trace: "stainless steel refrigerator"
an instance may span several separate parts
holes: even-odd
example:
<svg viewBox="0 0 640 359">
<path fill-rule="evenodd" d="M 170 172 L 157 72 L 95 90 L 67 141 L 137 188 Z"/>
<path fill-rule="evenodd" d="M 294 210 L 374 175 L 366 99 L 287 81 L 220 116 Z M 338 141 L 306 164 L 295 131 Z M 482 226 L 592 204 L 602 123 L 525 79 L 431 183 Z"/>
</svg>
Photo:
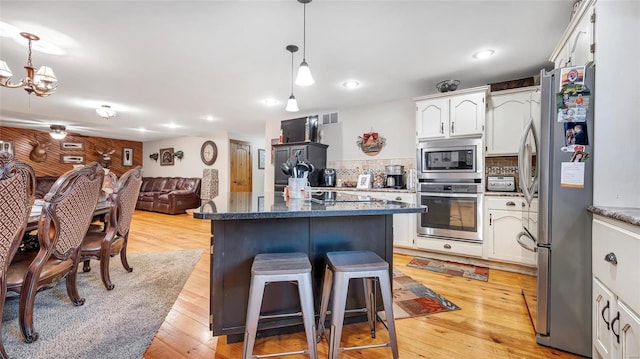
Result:
<svg viewBox="0 0 640 359">
<path fill-rule="evenodd" d="M 520 245 L 537 253 L 537 281 L 533 295 L 523 292 L 526 301 L 533 301 L 534 309 L 530 311 L 539 344 L 590 357 L 592 353 L 591 328 L 591 294 L 592 290 L 591 261 L 591 217 L 586 208 L 593 203 L 593 144 L 594 84 L 595 68 L 588 67 L 579 75 L 590 94 L 574 102 L 586 106 L 586 117 L 566 119 L 567 113 L 560 112 L 557 102 L 563 101 L 566 96 L 559 95 L 561 83 L 567 83 L 567 78 L 574 80 L 575 73 L 568 74 L 568 69 L 559 69 L 549 72 L 541 71 L 541 119 L 539 127 L 531 120 L 522 136 L 519 157 L 519 174 L 520 186 L 525 195 L 527 205 L 523 210 L 523 229 L 516 239 Z M 538 200 L 537 214 L 530 204 L 535 196 Z M 582 132 L 578 140 L 574 130 L 578 123 Z"/>
</svg>

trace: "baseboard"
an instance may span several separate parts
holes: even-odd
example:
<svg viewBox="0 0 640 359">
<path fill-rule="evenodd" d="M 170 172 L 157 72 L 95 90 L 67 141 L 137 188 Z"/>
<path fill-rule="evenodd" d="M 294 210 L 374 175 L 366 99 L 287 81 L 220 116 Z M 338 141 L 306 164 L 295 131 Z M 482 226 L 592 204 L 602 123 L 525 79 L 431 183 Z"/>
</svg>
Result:
<svg viewBox="0 0 640 359">
<path fill-rule="evenodd" d="M 413 256 L 449 261 L 487 267 L 493 269 L 501 270 L 535 276 L 537 272 L 537 268 L 527 266 L 501 262 L 498 262 L 477 258 L 466 257 L 440 253 L 395 246 L 394 249 L 394 253 Z"/>
</svg>

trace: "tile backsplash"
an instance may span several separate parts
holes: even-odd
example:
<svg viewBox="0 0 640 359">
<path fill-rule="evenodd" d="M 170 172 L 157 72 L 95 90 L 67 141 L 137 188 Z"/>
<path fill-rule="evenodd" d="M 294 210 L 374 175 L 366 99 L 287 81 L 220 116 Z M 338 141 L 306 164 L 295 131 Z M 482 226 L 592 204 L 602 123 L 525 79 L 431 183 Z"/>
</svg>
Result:
<svg viewBox="0 0 640 359">
<path fill-rule="evenodd" d="M 485 189 L 486 187 L 486 177 L 491 176 L 514 176 L 515 178 L 516 189 L 519 191 L 518 156 L 506 156 L 504 157 L 485 157 Z"/>
<path fill-rule="evenodd" d="M 404 170 L 412 169 L 416 169 L 415 158 L 399 158 L 397 159 L 386 159 L 380 160 L 376 159 L 366 160 L 352 160 L 328 161 L 327 167 L 336 169 L 336 177 L 338 183 L 355 185 L 360 174 L 372 174 L 372 187 L 384 187 L 385 171 L 385 166 L 390 165 L 400 165 L 404 166 Z"/>
</svg>

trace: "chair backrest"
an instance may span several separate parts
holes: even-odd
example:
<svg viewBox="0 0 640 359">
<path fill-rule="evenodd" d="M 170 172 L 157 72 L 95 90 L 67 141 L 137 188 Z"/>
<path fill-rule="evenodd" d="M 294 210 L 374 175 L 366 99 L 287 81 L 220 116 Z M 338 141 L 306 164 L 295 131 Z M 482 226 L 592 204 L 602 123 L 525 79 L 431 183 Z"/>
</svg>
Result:
<svg viewBox="0 0 640 359">
<path fill-rule="evenodd" d="M 117 234 L 119 236 L 125 236 L 128 234 L 132 218 L 142 183 L 141 166 L 138 166 L 128 171 L 121 176 L 116 185 L 112 197 L 112 206 L 110 218 L 116 218 Z M 117 211 L 114 215 L 113 211 Z"/>
<path fill-rule="evenodd" d="M 11 154 L 7 152 L 0 152 L 0 212 L 2 216 L 0 220 L 0 270 L 2 274 L 6 273 L 6 270 L 17 250 L 23 237 L 33 203 L 35 194 L 35 175 L 32 168 L 28 165 L 18 160 Z"/>
<path fill-rule="evenodd" d="M 43 209 L 38 228 L 39 241 L 41 246 L 41 251 L 53 251 L 52 255 L 61 260 L 67 259 L 81 244 L 90 224 L 99 197 L 104 176 L 104 172 L 102 168 L 96 161 L 83 167 L 71 170 L 64 174 L 58 179 L 44 199 L 45 203 Z"/>
</svg>

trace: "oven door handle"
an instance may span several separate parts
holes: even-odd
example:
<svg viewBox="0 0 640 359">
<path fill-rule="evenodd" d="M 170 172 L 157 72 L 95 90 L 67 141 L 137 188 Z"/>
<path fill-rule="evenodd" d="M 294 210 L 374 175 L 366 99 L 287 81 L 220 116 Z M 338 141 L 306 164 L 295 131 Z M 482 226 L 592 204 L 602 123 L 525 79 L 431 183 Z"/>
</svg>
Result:
<svg viewBox="0 0 640 359">
<path fill-rule="evenodd" d="M 516 240 L 519 245 L 523 248 L 532 252 L 537 252 L 537 250 L 536 241 L 524 230 L 523 230 L 516 236 Z M 522 241 L 522 237 L 527 237 L 533 244 L 533 246 L 530 246 Z"/>
<path fill-rule="evenodd" d="M 464 198 L 477 198 L 482 195 L 479 193 L 472 193 L 468 194 L 458 193 L 451 193 L 431 192 L 418 192 L 421 197 L 427 196 L 432 197 L 443 197 Z"/>
</svg>

